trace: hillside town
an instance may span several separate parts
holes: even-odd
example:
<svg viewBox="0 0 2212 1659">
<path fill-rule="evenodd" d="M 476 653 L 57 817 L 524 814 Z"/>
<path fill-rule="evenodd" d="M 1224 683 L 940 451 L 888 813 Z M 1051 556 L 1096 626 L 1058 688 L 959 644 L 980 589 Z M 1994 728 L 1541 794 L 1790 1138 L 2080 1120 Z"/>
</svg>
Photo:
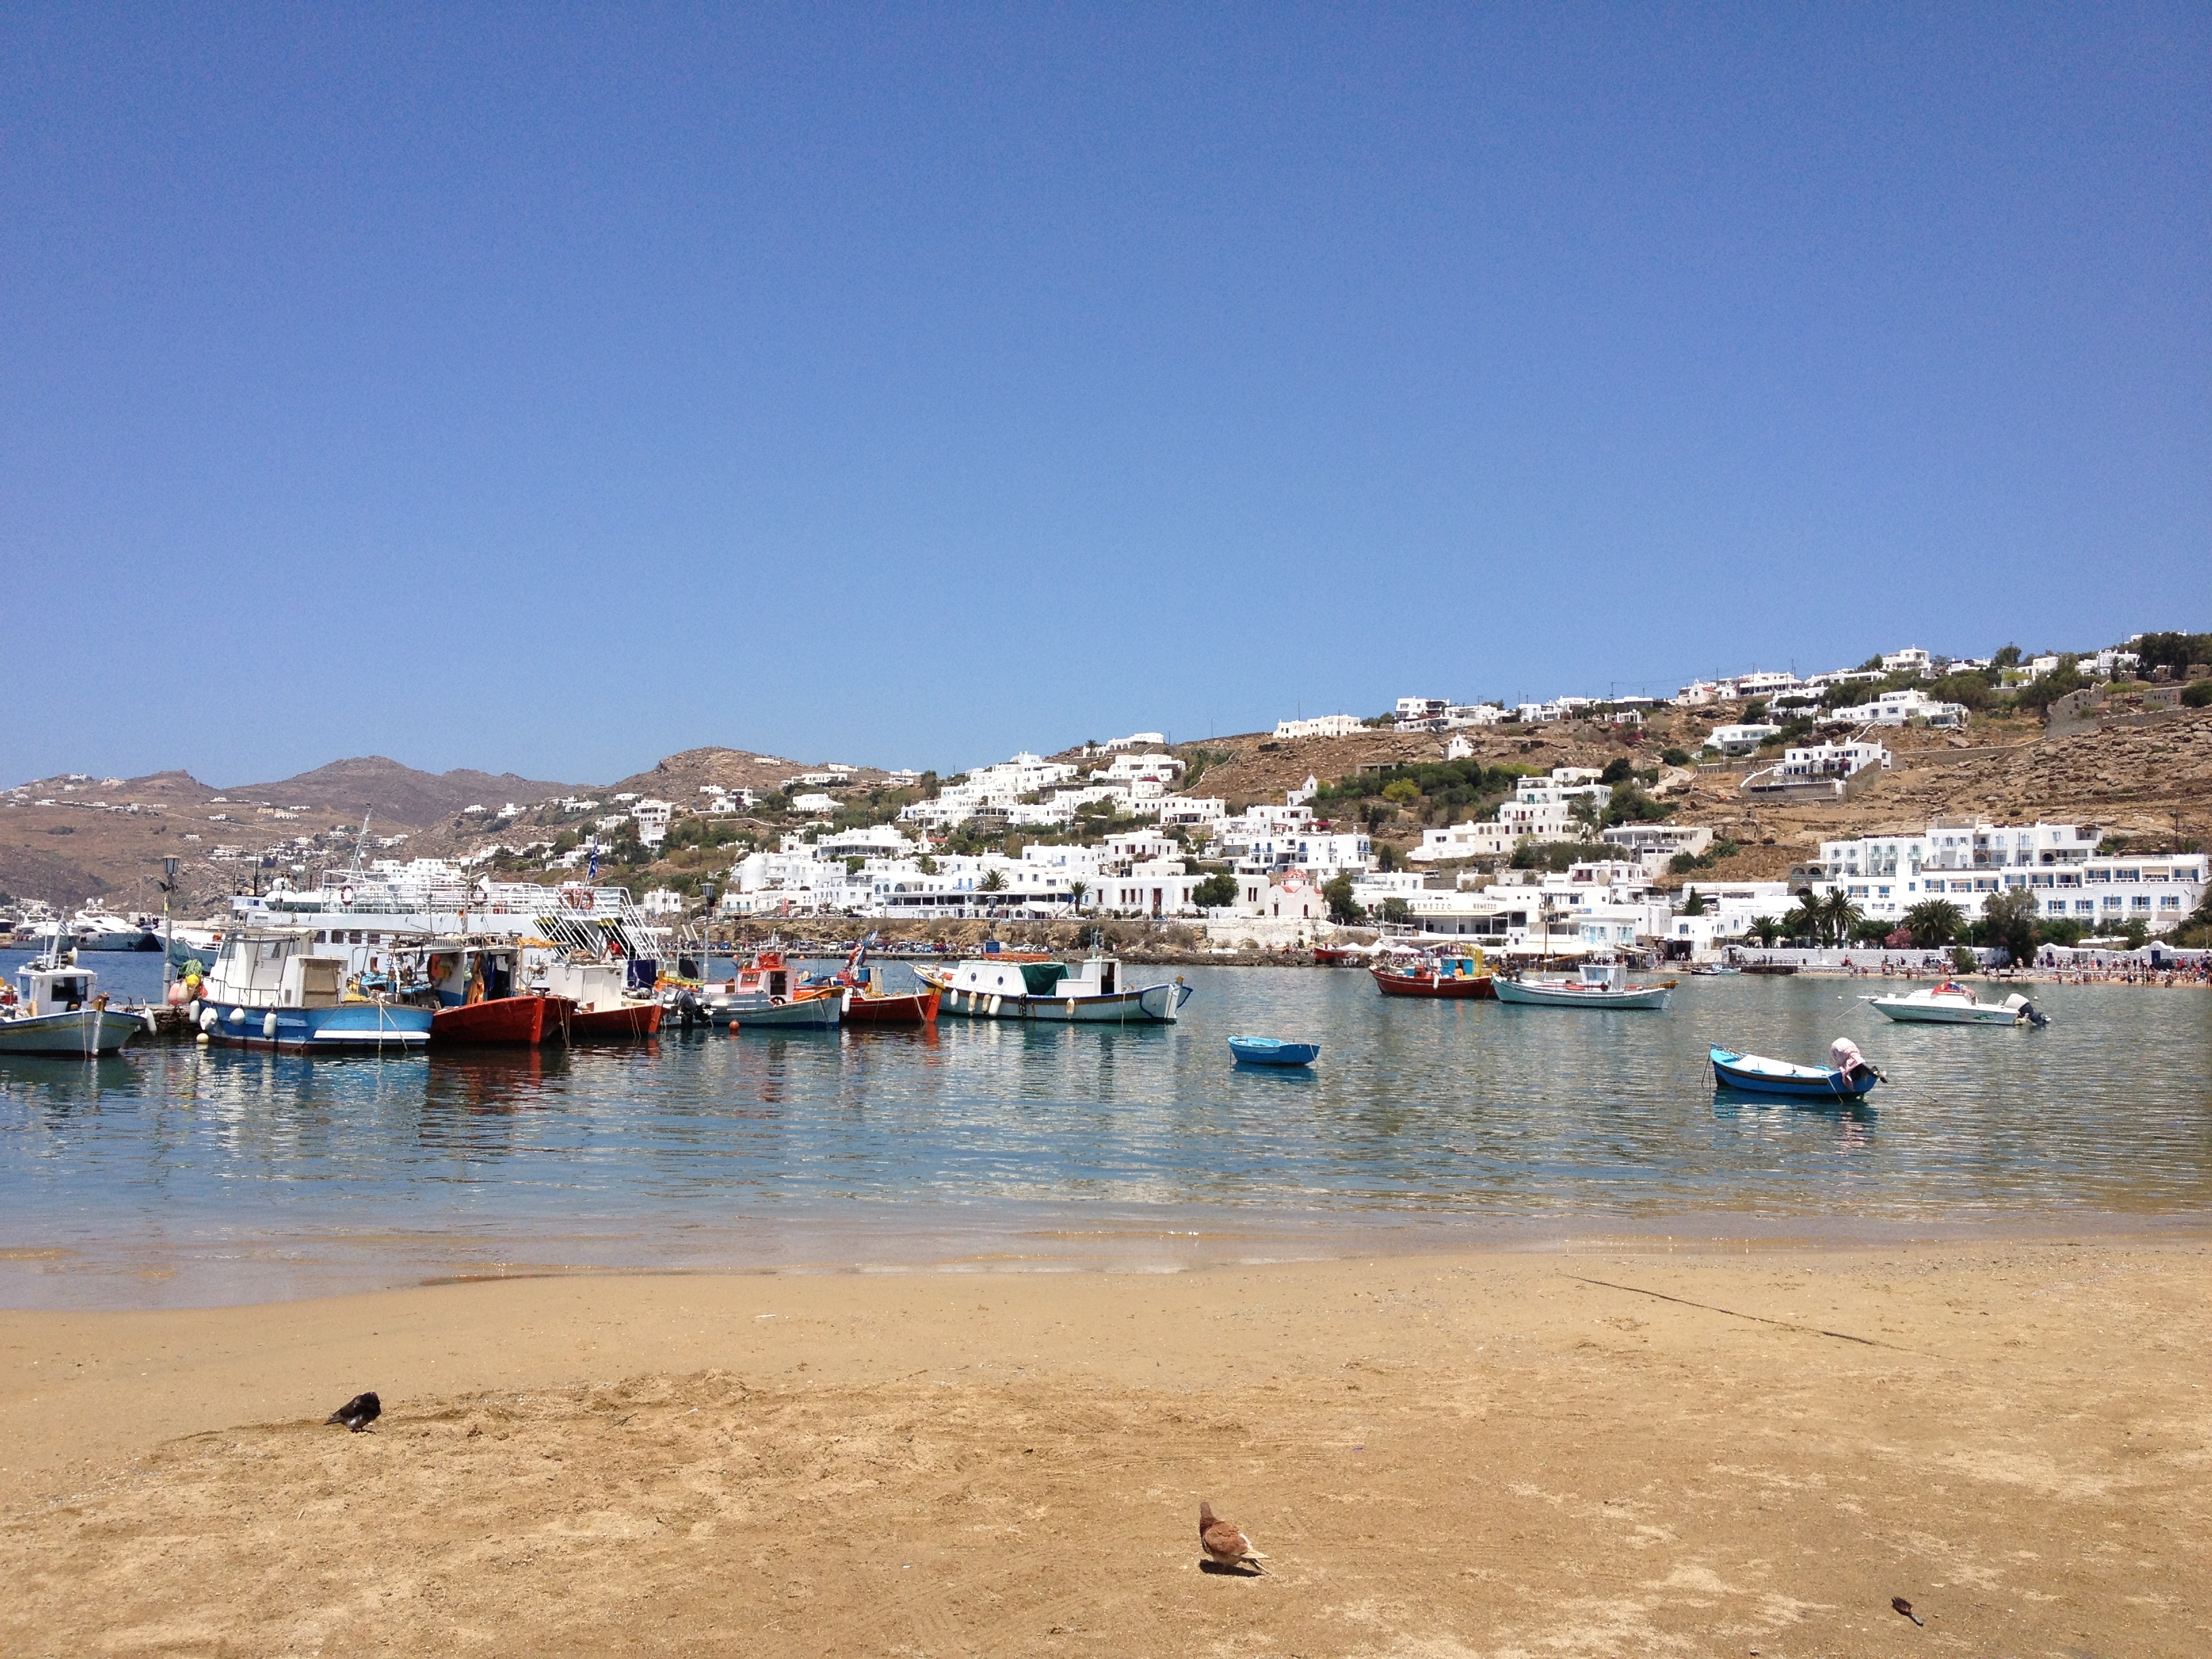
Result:
<svg viewBox="0 0 2212 1659">
<path fill-rule="evenodd" d="M 2205 760 L 2212 636 L 2161 633 L 2090 653 L 1950 659 L 1911 646 L 1823 674 L 1758 671 L 1685 684 L 1672 697 L 1569 696 L 1517 705 L 1406 695 L 1384 715 L 1298 717 L 1243 738 L 1177 743 L 1158 729 L 1007 759 L 954 775 L 831 762 L 798 767 L 735 750 L 694 751 L 605 792 L 547 785 L 439 807 L 434 823 L 355 822 L 294 782 L 215 793 L 174 773 L 166 794 L 78 775 L 0 794 L 0 829 L 9 817 L 160 820 L 207 900 L 296 887 L 342 863 L 359 879 L 429 889 L 495 881 L 623 884 L 647 918 L 744 924 L 1135 921 L 1181 925 L 1199 950 L 1297 951 L 1357 927 L 1413 944 L 1457 941 L 1497 951 L 1620 951 L 1702 960 L 1733 948 L 1925 946 L 1984 941 L 2133 949 L 2202 927 L 2209 879 L 2201 823 L 2147 837 L 2124 813 L 2013 818 L 1986 811 L 1884 810 L 1893 785 L 1971 760 L 2010 763 L 2069 738 L 2107 745 L 2155 729 L 2175 769 Z M 52 924 L 70 896 L 11 891 L 5 920 L 21 931 Z"/>
</svg>

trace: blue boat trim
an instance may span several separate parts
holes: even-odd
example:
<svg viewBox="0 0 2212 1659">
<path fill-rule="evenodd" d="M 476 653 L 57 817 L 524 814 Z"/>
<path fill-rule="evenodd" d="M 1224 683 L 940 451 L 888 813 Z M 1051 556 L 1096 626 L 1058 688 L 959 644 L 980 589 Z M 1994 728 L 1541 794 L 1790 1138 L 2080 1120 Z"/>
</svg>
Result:
<svg viewBox="0 0 2212 1659">
<path fill-rule="evenodd" d="M 1717 1085 L 1787 1097 L 1834 1100 L 1852 1099 L 1866 1095 L 1882 1079 L 1870 1066 L 1862 1075 L 1849 1078 L 1834 1068 L 1799 1067 L 1796 1074 L 1780 1074 L 1748 1069 L 1739 1063 L 1753 1058 L 1716 1046 L 1708 1050 Z"/>
</svg>

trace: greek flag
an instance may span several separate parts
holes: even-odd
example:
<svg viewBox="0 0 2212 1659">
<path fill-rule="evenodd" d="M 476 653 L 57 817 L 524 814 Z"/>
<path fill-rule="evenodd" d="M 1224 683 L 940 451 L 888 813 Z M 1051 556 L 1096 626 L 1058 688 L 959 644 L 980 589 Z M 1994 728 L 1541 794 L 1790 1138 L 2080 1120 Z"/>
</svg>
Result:
<svg viewBox="0 0 2212 1659">
<path fill-rule="evenodd" d="M 589 850 L 587 879 L 596 881 L 598 861 L 598 849 L 595 843 Z"/>
</svg>

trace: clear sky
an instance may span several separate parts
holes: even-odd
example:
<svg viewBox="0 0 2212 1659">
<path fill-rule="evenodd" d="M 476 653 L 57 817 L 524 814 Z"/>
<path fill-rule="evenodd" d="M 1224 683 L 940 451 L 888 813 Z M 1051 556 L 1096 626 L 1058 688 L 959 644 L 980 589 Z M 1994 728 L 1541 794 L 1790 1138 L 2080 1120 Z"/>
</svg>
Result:
<svg viewBox="0 0 2212 1659">
<path fill-rule="evenodd" d="M 238 8 L 10 5 L 0 44 L 0 599 L 10 685 L 0 778 L 186 766 L 215 783 L 275 777 L 350 753 L 603 781 L 696 744 L 940 770 L 1142 728 L 1185 739 L 1421 695 L 1507 698 L 1659 689 L 1714 671 L 1854 663 L 1880 647 L 2094 647 L 2142 628 L 2212 626 L 2212 8 L 2146 6 Z"/>
</svg>

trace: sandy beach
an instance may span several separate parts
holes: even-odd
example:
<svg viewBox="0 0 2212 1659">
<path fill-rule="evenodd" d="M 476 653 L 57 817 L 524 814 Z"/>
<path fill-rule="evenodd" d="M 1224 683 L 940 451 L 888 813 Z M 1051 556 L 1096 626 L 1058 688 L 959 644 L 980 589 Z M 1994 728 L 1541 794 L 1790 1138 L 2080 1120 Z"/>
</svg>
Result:
<svg viewBox="0 0 2212 1659">
<path fill-rule="evenodd" d="M 1638 1249 L 1352 1261 L 1155 1275 L 951 1273 L 565 1279 L 454 1285 L 283 1305 L 154 1313 L 0 1313 L 0 1647 L 11 1654 L 488 1653 L 1530 1655 L 1760 1654 L 2199 1655 L 2212 1650 L 2212 1353 L 2205 1322 L 2212 1253 L 2199 1241 L 2057 1241 L 1844 1252 Z M 1268 1560 L 1264 1577 L 1200 1570 L 1194 1535 L 1200 1497 L 1245 1527 Z M 329 1410 L 373 1387 L 386 1409 L 370 1433 L 324 1426 Z"/>
</svg>

